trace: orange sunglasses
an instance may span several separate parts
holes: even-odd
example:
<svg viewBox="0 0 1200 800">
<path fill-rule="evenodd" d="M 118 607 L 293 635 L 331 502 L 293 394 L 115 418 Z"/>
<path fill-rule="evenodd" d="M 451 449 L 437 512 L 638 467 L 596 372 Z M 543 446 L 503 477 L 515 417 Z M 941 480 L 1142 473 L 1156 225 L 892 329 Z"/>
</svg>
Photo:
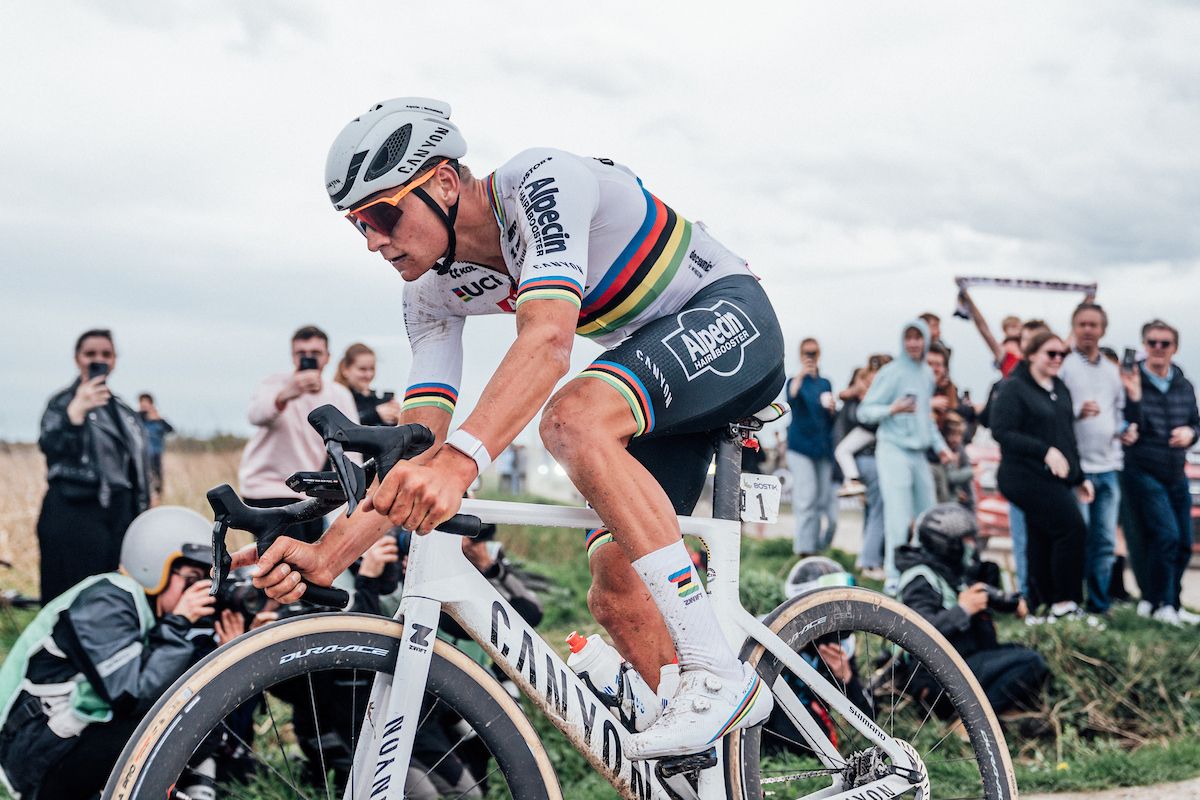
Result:
<svg viewBox="0 0 1200 800">
<path fill-rule="evenodd" d="M 358 207 L 345 212 L 344 216 L 366 237 L 369 228 L 385 236 L 389 236 L 402 216 L 402 211 L 397 207 L 401 200 L 412 191 L 431 179 L 438 168 L 447 163 L 449 159 L 444 159 L 420 178 L 402 187 L 393 195 L 376 198 Z"/>
</svg>

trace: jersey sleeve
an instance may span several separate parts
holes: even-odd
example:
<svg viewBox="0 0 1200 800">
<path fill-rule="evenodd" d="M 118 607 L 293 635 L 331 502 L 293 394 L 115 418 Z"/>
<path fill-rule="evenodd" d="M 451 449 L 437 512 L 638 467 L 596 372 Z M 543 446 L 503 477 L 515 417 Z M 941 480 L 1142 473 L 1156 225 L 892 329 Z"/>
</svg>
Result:
<svg viewBox="0 0 1200 800">
<path fill-rule="evenodd" d="M 521 179 L 515 188 L 520 236 L 524 239 L 525 258 L 520 270 L 516 307 L 533 300 L 553 299 L 570 302 L 577 308 L 581 307 L 585 289 L 590 227 L 598 206 L 599 186 L 596 176 L 574 156 L 557 151 L 528 151 L 509 164 L 521 168 Z"/>
<path fill-rule="evenodd" d="M 406 286 L 404 305 L 404 318 L 413 358 L 402 406 L 403 411 L 421 407 L 437 407 L 452 415 L 457 401 L 462 372 L 463 354 L 462 335 L 465 317 L 436 312 L 421 298 L 426 289 L 418 283 Z"/>
</svg>

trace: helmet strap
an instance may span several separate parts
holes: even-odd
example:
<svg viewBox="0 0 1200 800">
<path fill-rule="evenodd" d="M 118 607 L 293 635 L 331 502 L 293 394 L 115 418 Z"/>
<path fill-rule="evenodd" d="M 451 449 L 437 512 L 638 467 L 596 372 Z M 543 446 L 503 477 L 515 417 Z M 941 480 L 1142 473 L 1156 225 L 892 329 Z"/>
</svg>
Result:
<svg viewBox="0 0 1200 800">
<path fill-rule="evenodd" d="M 446 228 L 448 239 L 448 246 L 440 261 L 434 263 L 435 269 L 438 275 L 444 275 L 448 273 L 455 258 L 456 240 L 454 225 L 457 215 L 459 200 L 450 205 L 448 212 L 443 210 L 431 196 L 422 187 L 414 189 L 412 193 L 421 199 L 441 220 Z"/>
</svg>

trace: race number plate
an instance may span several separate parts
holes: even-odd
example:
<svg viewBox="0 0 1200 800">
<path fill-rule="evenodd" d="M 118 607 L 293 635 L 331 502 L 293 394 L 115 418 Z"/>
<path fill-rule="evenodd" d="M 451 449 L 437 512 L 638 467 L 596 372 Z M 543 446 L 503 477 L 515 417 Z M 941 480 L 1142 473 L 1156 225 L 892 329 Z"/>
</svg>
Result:
<svg viewBox="0 0 1200 800">
<path fill-rule="evenodd" d="M 747 473 L 742 473 L 741 478 L 741 492 L 740 513 L 742 521 L 750 522 L 773 523 L 777 521 L 781 495 L 781 482 L 779 477 Z"/>
</svg>

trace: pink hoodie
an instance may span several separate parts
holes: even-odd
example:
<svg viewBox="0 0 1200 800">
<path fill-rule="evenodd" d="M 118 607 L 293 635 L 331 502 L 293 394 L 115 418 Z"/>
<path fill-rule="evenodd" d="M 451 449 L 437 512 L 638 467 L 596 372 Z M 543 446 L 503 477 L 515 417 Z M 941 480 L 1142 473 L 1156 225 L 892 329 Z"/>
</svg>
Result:
<svg viewBox="0 0 1200 800">
<path fill-rule="evenodd" d="M 320 392 L 304 394 L 288 403 L 281 412 L 276 408 L 275 399 L 292 377 L 291 373 L 280 373 L 264 379 L 257 388 L 250 403 L 248 419 L 257 429 L 244 449 L 239 469 L 239 480 L 242 496 L 253 499 L 303 498 L 285 485 L 285 479 L 296 471 L 314 471 L 323 468 L 327 456 L 321 437 L 308 423 L 307 416 L 314 408 L 331 403 L 355 423 L 359 420 L 354 400 L 348 388 L 326 379 Z"/>
</svg>

